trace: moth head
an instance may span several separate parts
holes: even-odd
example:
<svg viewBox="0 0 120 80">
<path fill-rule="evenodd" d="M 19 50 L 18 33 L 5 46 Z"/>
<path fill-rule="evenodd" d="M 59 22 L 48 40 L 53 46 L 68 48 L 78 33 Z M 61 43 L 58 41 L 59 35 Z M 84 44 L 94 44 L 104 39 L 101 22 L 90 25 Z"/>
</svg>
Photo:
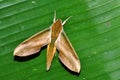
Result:
<svg viewBox="0 0 120 80">
<path fill-rule="evenodd" d="M 57 21 L 62 23 L 62 27 L 72 16 L 70 16 L 67 18 L 62 22 L 62 20 L 61 19 L 57 19 L 56 21 L 56 11 L 54 11 L 54 16 L 53 23 L 57 22 Z"/>
</svg>

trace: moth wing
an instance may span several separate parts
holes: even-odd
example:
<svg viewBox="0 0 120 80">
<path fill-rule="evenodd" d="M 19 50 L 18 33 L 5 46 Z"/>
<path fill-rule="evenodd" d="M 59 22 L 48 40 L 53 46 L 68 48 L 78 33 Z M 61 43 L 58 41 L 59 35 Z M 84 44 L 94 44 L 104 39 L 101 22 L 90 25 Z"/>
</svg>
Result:
<svg viewBox="0 0 120 80">
<path fill-rule="evenodd" d="M 47 45 L 49 43 L 51 39 L 50 38 L 50 29 L 45 29 L 45 30 L 36 34 L 24 41 L 19 45 L 18 45 L 14 51 L 14 55 L 19 56 L 23 57 L 21 56 L 27 56 L 31 55 L 40 51 L 41 47 Z"/>
<path fill-rule="evenodd" d="M 63 31 L 56 42 L 56 46 L 59 52 L 59 58 L 62 63 L 69 69 L 72 71 L 79 73 L 80 71 L 80 67 L 81 69 L 79 59 L 75 51 L 72 46 L 65 33 Z"/>
</svg>

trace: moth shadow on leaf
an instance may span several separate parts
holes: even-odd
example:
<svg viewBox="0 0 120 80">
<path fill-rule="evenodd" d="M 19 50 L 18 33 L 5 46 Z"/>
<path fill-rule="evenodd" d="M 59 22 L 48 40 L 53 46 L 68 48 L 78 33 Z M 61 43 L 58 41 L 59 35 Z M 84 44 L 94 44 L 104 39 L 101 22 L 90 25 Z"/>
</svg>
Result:
<svg viewBox="0 0 120 80">
<path fill-rule="evenodd" d="M 74 75 L 79 76 L 80 74 L 81 73 L 74 72 L 68 69 L 60 60 L 59 58 L 59 61 L 64 68 L 66 70 L 70 73 Z"/>
<path fill-rule="evenodd" d="M 41 54 L 42 50 L 46 49 L 47 46 L 43 46 L 40 50 L 40 51 L 31 55 L 23 57 L 18 56 L 14 56 L 14 61 L 17 61 L 22 62 L 27 61 L 33 59 L 37 57 Z"/>
</svg>

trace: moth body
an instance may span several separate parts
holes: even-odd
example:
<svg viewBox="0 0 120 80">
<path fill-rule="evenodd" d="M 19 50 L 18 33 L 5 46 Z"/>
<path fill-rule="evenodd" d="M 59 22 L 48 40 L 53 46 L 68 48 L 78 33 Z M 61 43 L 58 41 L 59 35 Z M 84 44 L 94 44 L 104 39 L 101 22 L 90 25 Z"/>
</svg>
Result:
<svg viewBox="0 0 120 80">
<path fill-rule="evenodd" d="M 48 44 L 47 49 L 47 70 L 49 70 L 50 66 L 56 51 L 56 48 L 55 43 L 57 39 L 58 38 L 60 33 L 62 30 L 62 21 L 59 19 L 55 21 L 51 27 L 51 42 Z"/>
</svg>

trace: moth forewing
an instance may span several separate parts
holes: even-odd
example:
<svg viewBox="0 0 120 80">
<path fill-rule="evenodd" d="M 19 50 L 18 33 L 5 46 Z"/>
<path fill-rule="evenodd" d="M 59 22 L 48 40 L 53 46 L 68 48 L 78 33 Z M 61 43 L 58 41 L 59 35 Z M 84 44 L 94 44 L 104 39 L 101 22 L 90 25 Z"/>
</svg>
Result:
<svg viewBox="0 0 120 80">
<path fill-rule="evenodd" d="M 50 35 L 50 29 L 48 28 L 34 35 L 21 43 L 16 47 L 14 51 L 14 55 L 24 57 L 22 56 L 27 56 L 31 55 L 40 51 L 41 47 L 47 45 L 49 43 L 50 43 L 51 38 Z"/>
<path fill-rule="evenodd" d="M 72 71 L 79 73 L 80 71 L 80 67 L 81 69 L 79 59 L 74 49 L 71 44 L 64 31 L 63 31 L 59 37 L 59 38 L 56 43 L 56 46 L 59 52 L 59 58 L 64 65 L 69 69 Z"/>
</svg>

